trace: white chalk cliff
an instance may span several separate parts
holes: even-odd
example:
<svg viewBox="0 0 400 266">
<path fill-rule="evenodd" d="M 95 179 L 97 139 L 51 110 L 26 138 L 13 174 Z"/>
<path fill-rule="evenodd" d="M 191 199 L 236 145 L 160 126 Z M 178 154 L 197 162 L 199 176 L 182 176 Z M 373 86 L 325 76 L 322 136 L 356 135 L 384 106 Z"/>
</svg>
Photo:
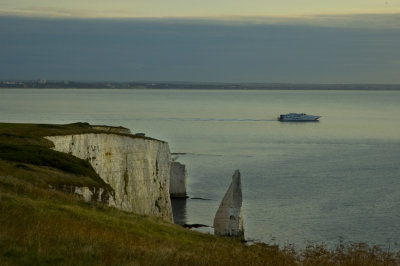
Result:
<svg viewBox="0 0 400 266">
<path fill-rule="evenodd" d="M 244 239 L 243 215 L 242 214 L 242 193 L 241 178 L 239 170 L 236 170 L 232 177 L 232 181 L 217 211 L 214 221 L 214 231 L 215 235 L 236 237 L 240 239 Z"/>
<path fill-rule="evenodd" d="M 172 211 L 169 192 L 169 182 L 171 157 L 168 143 L 157 140 L 146 138 L 136 138 L 132 136 L 102 133 L 89 133 L 82 134 L 59 136 L 48 136 L 46 138 L 54 143 L 54 149 L 58 151 L 68 153 L 82 159 L 88 160 L 98 175 L 115 190 L 115 198 L 109 202 L 112 205 L 123 210 L 140 214 L 162 217 L 167 220 L 173 222 Z"/>
</svg>

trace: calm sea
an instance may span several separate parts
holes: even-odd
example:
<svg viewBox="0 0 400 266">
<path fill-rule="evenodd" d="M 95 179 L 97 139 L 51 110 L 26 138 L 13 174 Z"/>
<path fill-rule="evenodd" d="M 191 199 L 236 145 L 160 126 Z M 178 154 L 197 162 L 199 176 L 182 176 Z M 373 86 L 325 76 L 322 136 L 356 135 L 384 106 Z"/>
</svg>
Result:
<svg viewBox="0 0 400 266">
<path fill-rule="evenodd" d="M 149 136 L 168 141 L 172 152 L 185 154 L 179 156 L 178 160 L 186 164 L 189 173 L 188 192 L 191 197 L 201 197 L 209 200 L 189 199 L 179 205 L 184 208 L 176 213 L 183 222 L 211 225 L 220 201 L 228 187 L 235 169 L 240 169 L 242 177 L 246 238 L 271 243 L 292 243 L 301 248 L 309 242 L 336 244 L 341 237 L 344 241 L 363 241 L 371 244 L 384 245 L 400 241 L 400 91 L 285 91 L 171 90 L 120 90 L 104 89 L 100 90 L 64 89 L 1 89 L 0 94 L 0 122 L 65 123 L 81 121 L 97 124 L 103 124 L 128 127 L 134 132 L 144 132 Z M 284 123 L 276 121 L 277 115 L 289 112 L 302 112 L 323 116 L 318 123 Z M 202 231 L 212 232 L 212 228 L 203 228 Z"/>
</svg>

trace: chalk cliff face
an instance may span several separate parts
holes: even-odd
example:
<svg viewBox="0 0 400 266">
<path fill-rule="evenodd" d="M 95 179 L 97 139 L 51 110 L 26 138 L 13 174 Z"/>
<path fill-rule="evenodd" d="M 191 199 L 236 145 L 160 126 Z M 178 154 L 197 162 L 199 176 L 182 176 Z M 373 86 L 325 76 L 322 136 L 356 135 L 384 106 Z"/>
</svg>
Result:
<svg viewBox="0 0 400 266">
<path fill-rule="evenodd" d="M 53 142 L 57 151 L 68 153 L 82 159 L 88 160 L 100 177 L 114 189 L 115 193 L 114 202 L 109 203 L 120 209 L 136 213 L 161 217 L 169 221 L 173 221 L 172 216 L 172 211 L 169 192 L 169 184 L 170 166 L 171 158 L 168 143 L 156 140 L 143 138 L 137 138 L 115 134 L 97 133 L 82 134 L 61 136 L 50 136 L 46 138 Z"/>
</svg>

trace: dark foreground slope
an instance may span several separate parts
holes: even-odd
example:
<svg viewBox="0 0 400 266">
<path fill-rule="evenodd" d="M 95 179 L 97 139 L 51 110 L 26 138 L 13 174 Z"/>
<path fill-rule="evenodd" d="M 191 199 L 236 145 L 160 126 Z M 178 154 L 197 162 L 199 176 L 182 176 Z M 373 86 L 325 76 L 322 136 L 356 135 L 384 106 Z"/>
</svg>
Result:
<svg viewBox="0 0 400 266">
<path fill-rule="evenodd" d="M 281 247 L 263 244 L 247 245 L 238 241 L 195 232 L 180 227 L 155 218 L 141 216 L 116 210 L 101 203 L 85 203 L 72 194 L 67 194 L 54 189 L 57 184 L 66 184 L 70 182 L 83 185 L 94 184 L 107 188 L 90 166 L 83 161 L 66 154 L 56 153 L 48 149 L 51 145 L 40 136 L 64 132 L 62 126 L 70 133 L 92 130 L 87 125 L 51 126 L 0 124 L 0 200 L 0 265 L 301 265 L 397 265 L 399 258 L 393 253 L 361 244 L 339 245 L 336 250 L 330 251 L 321 246 L 315 245 L 301 251 L 294 250 L 291 246 Z"/>
</svg>

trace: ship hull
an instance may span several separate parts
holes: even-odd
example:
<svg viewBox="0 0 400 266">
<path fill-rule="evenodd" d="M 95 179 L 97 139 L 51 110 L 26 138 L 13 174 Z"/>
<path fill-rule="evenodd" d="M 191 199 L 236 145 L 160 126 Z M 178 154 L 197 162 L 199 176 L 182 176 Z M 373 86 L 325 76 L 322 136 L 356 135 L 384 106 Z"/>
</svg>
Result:
<svg viewBox="0 0 400 266">
<path fill-rule="evenodd" d="M 278 119 L 278 121 L 283 122 L 319 122 L 319 121 L 318 119 L 310 120 L 284 120 Z"/>
<path fill-rule="evenodd" d="M 318 122 L 318 120 L 320 117 L 321 116 L 308 115 L 304 114 L 291 113 L 289 114 L 280 115 L 278 119 L 279 121 L 284 122 Z"/>
</svg>

